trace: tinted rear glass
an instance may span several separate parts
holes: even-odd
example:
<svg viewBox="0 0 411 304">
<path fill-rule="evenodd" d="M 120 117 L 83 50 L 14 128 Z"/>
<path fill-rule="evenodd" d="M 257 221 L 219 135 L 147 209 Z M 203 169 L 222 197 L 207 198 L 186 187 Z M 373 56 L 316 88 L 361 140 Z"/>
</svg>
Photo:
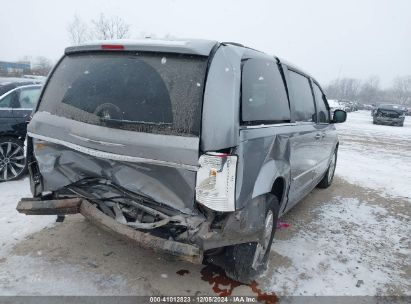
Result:
<svg viewBox="0 0 411 304">
<path fill-rule="evenodd" d="M 258 121 L 281 122 L 290 120 L 290 110 L 286 91 L 280 70 L 278 66 L 273 60 L 257 59 L 250 59 L 244 62 L 242 70 L 242 121 L 247 122 Z"/>
<path fill-rule="evenodd" d="M 316 120 L 315 116 L 316 116 L 314 101 L 310 85 L 310 82 L 308 78 L 298 73 L 294 72 L 290 70 L 289 75 L 292 90 L 294 95 L 295 111 L 295 121 L 303 121 L 312 122 Z"/>
<path fill-rule="evenodd" d="M 200 130 L 202 97 L 207 61 L 206 57 L 170 54 L 148 53 L 90 53 L 66 56 L 58 66 L 48 84 L 41 100 L 39 111 L 44 111 L 60 116 L 92 124 L 135 131 L 177 135 L 198 135 Z"/>
</svg>

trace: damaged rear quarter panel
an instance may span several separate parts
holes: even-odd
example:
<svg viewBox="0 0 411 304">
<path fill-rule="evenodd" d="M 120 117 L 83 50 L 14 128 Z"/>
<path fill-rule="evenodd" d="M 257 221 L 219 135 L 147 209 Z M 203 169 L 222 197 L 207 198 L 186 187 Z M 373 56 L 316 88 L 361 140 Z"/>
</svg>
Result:
<svg viewBox="0 0 411 304">
<path fill-rule="evenodd" d="M 240 159 L 238 173 L 237 200 L 238 208 L 242 208 L 251 200 L 261 195 L 271 192 L 275 180 L 279 177 L 284 179 L 285 183 L 284 192 L 288 188 L 290 177 L 290 137 L 292 125 L 277 125 L 261 127 L 258 126 L 249 128 L 244 127 L 240 132 L 241 143 L 238 150 L 238 154 Z M 286 204 L 286 199 L 279 203 Z"/>
</svg>

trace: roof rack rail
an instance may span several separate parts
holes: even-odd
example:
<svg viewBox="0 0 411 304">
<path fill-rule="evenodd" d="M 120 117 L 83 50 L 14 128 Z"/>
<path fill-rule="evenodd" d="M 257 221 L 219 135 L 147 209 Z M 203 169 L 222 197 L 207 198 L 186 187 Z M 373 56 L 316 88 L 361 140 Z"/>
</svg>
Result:
<svg viewBox="0 0 411 304">
<path fill-rule="evenodd" d="M 241 47 L 244 47 L 244 45 L 239 43 L 233 42 L 222 42 L 222 44 L 228 44 Z"/>
<path fill-rule="evenodd" d="M 255 49 L 244 45 L 239 43 L 233 42 L 221 42 L 221 44 L 226 45 L 232 45 L 240 47 L 243 47 L 247 49 L 255 51 L 261 53 L 265 53 L 263 52 Z"/>
</svg>

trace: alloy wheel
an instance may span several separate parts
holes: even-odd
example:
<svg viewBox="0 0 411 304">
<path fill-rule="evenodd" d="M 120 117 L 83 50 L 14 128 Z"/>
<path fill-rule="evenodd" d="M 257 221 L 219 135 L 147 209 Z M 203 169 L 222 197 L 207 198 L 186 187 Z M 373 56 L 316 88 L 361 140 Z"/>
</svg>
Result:
<svg viewBox="0 0 411 304">
<path fill-rule="evenodd" d="M 24 171 L 26 164 L 26 160 L 24 151 L 23 147 L 14 142 L 9 141 L 7 142 L 2 142 L 0 145 L 0 181 L 7 181 L 15 178 L 19 176 Z"/>
<path fill-rule="evenodd" d="M 270 248 L 268 248 L 270 244 L 270 241 L 273 229 L 274 222 L 274 218 L 272 210 L 268 210 L 265 220 L 264 226 L 263 243 L 259 243 L 257 244 L 253 263 L 252 268 L 257 269 L 259 265 L 261 265 L 267 252 Z"/>
</svg>

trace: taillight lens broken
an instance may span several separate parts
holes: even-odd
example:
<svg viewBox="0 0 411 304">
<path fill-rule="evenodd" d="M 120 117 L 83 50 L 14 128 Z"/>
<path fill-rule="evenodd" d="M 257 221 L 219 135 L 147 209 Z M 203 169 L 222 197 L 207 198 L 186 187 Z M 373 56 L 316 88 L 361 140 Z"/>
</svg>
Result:
<svg viewBox="0 0 411 304">
<path fill-rule="evenodd" d="M 237 161 L 237 156 L 220 153 L 209 152 L 209 153 L 202 155 L 199 160 L 200 167 L 197 172 L 196 191 L 196 198 L 197 202 L 215 211 L 228 212 L 235 211 L 235 184 Z"/>
</svg>

